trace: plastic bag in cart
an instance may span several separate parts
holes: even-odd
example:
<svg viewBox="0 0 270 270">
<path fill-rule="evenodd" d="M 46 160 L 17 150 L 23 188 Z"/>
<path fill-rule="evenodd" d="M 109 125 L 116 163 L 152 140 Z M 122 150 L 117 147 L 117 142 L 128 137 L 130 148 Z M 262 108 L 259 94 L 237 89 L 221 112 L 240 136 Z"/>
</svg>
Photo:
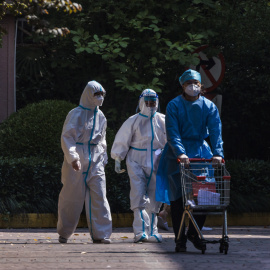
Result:
<svg viewBox="0 0 270 270">
<path fill-rule="evenodd" d="M 198 205 L 220 205 L 220 194 L 218 193 L 209 191 L 204 189 L 200 189 L 198 193 Z"/>
</svg>

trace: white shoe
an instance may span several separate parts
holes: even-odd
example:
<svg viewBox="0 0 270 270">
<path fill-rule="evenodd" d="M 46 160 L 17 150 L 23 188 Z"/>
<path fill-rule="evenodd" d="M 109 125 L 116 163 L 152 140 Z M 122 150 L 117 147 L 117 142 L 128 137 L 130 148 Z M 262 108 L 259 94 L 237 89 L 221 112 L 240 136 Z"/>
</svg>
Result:
<svg viewBox="0 0 270 270">
<path fill-rule="evenodd" d="M 111 244 L 111 239 L 107 238 L 99 240 L 93 240 L 93 243 L 98 244 L 102 244 L 100 243 L 105 244 Z"/>
<path fill-rule="evenodd" d="M 102 238 L 101 243 L 106 244 L 111 244 L 112 240 L 111 242 L 111 239 L 107 238 L 104 239 L 103 240 Z"/>
<path fill-rule="evenodd" d="M 156 235 L 149 236 L 147 240 L 147 242 L 156 243 L 161 243 L 162 241 L 162 236 L 159 234 L 154 234 Z"/>
<path fill-rule="evenodd" d="M 148 240 L 148 236 L 144 233 L 141 233 L 137 234 L 134 238 L 134 243 L 143 242 L 147 241 Z"/>
</svg>

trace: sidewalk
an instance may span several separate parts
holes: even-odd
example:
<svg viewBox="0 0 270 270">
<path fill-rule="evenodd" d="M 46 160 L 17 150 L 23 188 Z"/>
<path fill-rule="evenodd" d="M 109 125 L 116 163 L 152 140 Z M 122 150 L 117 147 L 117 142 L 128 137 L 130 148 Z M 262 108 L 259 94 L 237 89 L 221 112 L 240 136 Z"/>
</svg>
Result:
<svg viewBox="0 0 270 270">
<path fill-rule="evenodd" d="M 95 269 L 189 269 L 207 269 L 211 270 L 222 269 L 232 269 L 236 270 L 241 269 L 270 269 L 270 227 L 229 227 L 228 229 L 230 240 L 229 250 L 227 255 L 219 253 L 219 244 L 208 244 L 206 252 L 204 255 L 199 251 L 194 248 L 189 241 L 187 253 L 174 253 L 174 239 L 171 227 L 169 232 L 160 230 L 163 237 L 163 244 L 148 243 L 138 244 L 133 243 L 133 237 L 132 228 L 128 228 L 114 228 L 112 236 L 113 243 L 109 245 L 99 244 L 93 244 L 88 233 L 87 229 L 78 229 L 70 239 L 67 245 L 58 243 L 58 236 L 55 229 L 0 229 L 0 269 Z M 217 239 L 221 237 L 221 227 L 215 227 L 209 231 L 202 231 L 206 239 Z"/>
</svg>

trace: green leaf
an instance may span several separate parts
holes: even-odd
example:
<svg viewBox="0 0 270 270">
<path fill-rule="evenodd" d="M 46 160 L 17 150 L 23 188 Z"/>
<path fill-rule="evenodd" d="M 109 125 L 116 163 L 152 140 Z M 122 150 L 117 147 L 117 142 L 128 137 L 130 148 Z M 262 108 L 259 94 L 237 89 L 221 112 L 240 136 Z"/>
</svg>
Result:
<svg viewBox="0 0 270 270">
<path fill-rule="evenodd" d="M 121 41 L 120 40 L 119 44 L 121 47 L 126 48 L 128 44 L 127 42 Z"/>
<path fill-rule="evenodd" d="M 121 51 L 121 48 L 117 48 L 112 51 L 113 53 L 117 53 Z"/>
<path fill-rule="evenodd" d="M 80 38 L 79 36 L 78 36 L 74 36 L 72 39 L 73 41 L 79 44 L 81 43 L 79 42 Z"/>
<path fill-rule="evenodd" d="M 167 46 L 171 46 L 172 44 L 172 42 L 168 40 L 165 40 L 165 42 Z"/>
<path fill-rule="evenodd" d="M 157 62 L 157 58 L 156 57 L 152 57 L 150 61 L 151 61 L 154 66 Z"/>
<path fill-rule="evenodd" d="M 152 84 L 154 85 L 160 80 L 158 78 L 154 78 L 152 81 Z"/>
<path fill-rule="evenodd" d="M 195 17 L 191 15 L 190 14 L 187 18 L 188 23 L 189 22 L 193 22 L 195 19 Z"/>
</svg>

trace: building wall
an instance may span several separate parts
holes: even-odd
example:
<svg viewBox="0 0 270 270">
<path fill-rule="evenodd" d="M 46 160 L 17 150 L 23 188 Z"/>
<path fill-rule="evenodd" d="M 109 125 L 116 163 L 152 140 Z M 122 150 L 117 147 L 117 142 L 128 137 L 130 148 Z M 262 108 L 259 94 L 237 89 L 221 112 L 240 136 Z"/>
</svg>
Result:
<svg viewBox="0 0 270 270">
<path fill-rule="evenodd" d="M 15 65 L 14 61 L 15 57 L 15 20 L 13 16 L 8 15 L 0 22 L 1 26 L 7 29 L 8 34 L 3 37 L 2 47 L 0 49 L 0 123 L 8 117 L 12 113 L 16 110 L 15 99 L 16 99 L 15 94 Z"/>
</svg>

